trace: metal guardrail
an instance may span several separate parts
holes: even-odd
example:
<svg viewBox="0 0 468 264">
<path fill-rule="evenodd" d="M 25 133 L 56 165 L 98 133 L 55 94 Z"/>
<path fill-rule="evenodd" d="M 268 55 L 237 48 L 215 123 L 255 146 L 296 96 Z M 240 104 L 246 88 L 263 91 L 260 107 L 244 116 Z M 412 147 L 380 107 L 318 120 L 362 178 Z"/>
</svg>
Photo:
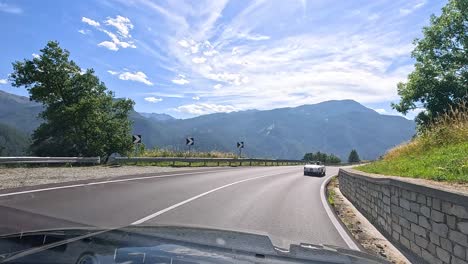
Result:
<svg viewBox="0 0 468 264">
<path fill-rule="evenodd" d="M 247 164 L 251 165 L 254 163 L 275 164 L 277 165 L 294 163 L 292 164 L 304 164 L 305 162 L 301 160 L 284 160 L 280 159 L 276 160 L 270 159 L 246 159 L 224 158 L 197 158 L 163 157 L 114 157 L 109 159 L 109 163 L 113 164 L 132 163 L 137 163 L 141 162 L 154 163 L 166 162 L 171 163 L 175 166 L 175 162 L 180 162 L 189 163 L 189 167 L 193 163 L 204 163 L 205 165 L 208 163 L 218 163 L 216 164 L 224 163 L 233 164 L 231 163 Z"/>
<path fill-rule="evenodd" d="M 100 164 L 100 157 L 0 157 L 0 164 L 66 164 L 70 163 L 79 164 Z"/>
</svg>

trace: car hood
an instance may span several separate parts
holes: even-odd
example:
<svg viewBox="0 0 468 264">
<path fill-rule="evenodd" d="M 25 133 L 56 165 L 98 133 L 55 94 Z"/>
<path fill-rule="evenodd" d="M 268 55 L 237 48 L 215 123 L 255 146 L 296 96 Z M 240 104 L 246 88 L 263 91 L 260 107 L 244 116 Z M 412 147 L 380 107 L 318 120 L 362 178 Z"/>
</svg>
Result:
<svg viewBox="0 0 468 264">
<path fill-rule="evenodd" d="M 275 247 L 266 234 L 257 234 L 217 229 L 181 226 L 132 226 L 123 228 L 106 230 L 94 229 L 70 229 L 48 230 L 11 235 L 0 237 L 0 249 L 10 249 L 10 253 L 0 251 L 0 262 L 32 257 L 33 263 L 39 259 L 35 254 L 51 252 L 57 254 L 67 249 L 72 249 L 74 244 L 81 243 L 77 248 L 85 252 L 94 250 L 103 256 L 126 257 L 130 256 L 129 252 L 139 252 L 148 256 L 152 254 L 163 256 L 182 255 L 196 261 L 191 263 L 240 263 L 239 258 L 243 259 L 242 263 L 259 263 L 257 258 L 273 260 L 270 263 L 294 263 L 287 260 L 302 261 L 306 262 L 313 261 L 322 261 L 326 263 L 387 263 L 383 260 L 362 252 L 329 245 L 317 245 L 305 243 L 291 244 L 288 249 Z M 91 250 L 82 245 L 83 241 L 93 246 Z M 287 262 L 274 262 L 279 259 L 285 260 Z M 73 255 L 69 251 L 66 255 Z"/>
</svg>

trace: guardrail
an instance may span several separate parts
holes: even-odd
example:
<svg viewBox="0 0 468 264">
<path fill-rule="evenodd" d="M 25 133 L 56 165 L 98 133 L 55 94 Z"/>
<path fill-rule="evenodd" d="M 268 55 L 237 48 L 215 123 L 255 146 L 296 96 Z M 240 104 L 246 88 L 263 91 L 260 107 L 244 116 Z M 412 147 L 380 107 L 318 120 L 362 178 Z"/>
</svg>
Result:
<svg viewBox="0 0 468 264">
<path fill-rule="evenodd" d="M 0 164 L 66 164 L 70 163 L 77 164 L 100 164 L 100 157 L 0 157 Z"/>
<path fill-rule="evenodd" d="M 193 163 L 203 163 L 204 167 L 209 163 L 217 163 L 218 167 L 222 163 L 228 163 L 229 166 L 235 163 L 239 164 L 240 166 L 244 165 L 249 164 L 249 166 L 256 163 L 262 165 L 266 165 L 270 164 L 273 165 L 304 164 L 305 162 L 301 160 L 285 160 L 277 159 L 279 160 L 265 159 L 245 159 L 223 158 L 195 158 L 165 157 L 114 157 L 109 159 L 109 163 L 114 164 L 135 163 L 139 163 L 143 162 L 148 163 L 170 163 L 174 166 L 176 162 L 188 163 L 189 167 Z"/>
</svg>

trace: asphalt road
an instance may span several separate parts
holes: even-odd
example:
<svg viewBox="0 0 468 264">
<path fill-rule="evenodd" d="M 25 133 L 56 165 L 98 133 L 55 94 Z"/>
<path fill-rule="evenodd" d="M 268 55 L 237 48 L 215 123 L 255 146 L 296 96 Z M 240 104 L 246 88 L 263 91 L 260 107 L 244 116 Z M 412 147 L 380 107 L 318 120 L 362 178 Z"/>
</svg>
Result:
<svg viewBox="0 0 468 264">
<path fill-rule="evenodd" d="M 55 187 L 48 190 L 18 192 L 13 194 L 0 194 L 0 234 L 53 228 L 87 226 L 110 228 L 135 224 L 146 225 L 159 224 L 199 226 L 268 234 L 275 246 L 286 247 L 291 243 L 329 244 L 344 247 L 348 247 L 326 212 L 321 200 L 320 189 L 322 183 L 326 178 L 303 176 L 301 166 L 285 167 L 251 167 L 207 169 L 163 174 L 141 177 L 137 179 L 95 183 L 66 187 Z M 339 168 L 327 167 L 327 176 L 336 175 Z"/>
</svg>

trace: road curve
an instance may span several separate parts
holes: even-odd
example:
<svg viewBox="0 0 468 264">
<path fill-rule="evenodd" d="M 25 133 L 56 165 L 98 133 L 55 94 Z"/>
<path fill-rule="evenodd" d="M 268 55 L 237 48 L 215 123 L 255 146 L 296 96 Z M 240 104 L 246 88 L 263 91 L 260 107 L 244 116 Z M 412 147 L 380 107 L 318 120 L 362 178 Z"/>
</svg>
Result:
<svg viewBox="0 0 468 264">
<path fill-rule="evenodd" d="M 107 228 L 127 226 L 131 224 L 152 225 L 150 224 L 190 225 L 253 232 L 267 233 L 275 245 L 281 247 L 287 247 L 291 243 L 329 244 L 344 247 L 348 246 L 331 221 L 321 201 L 320 188 L 325 178 L 303 176 L 302 167 L 298 166 L 288 167 L 246 167 L 219 169 L 211 169 L 162 174 L 128 181 L 105 182 L 71 187 L 21 193 L 0 196 L 0 234 L 42 229 L 83 226 L 90 226 Z M 328 167 L 327 176 L 336 175 L 339 168 Z"/>
</svg>

